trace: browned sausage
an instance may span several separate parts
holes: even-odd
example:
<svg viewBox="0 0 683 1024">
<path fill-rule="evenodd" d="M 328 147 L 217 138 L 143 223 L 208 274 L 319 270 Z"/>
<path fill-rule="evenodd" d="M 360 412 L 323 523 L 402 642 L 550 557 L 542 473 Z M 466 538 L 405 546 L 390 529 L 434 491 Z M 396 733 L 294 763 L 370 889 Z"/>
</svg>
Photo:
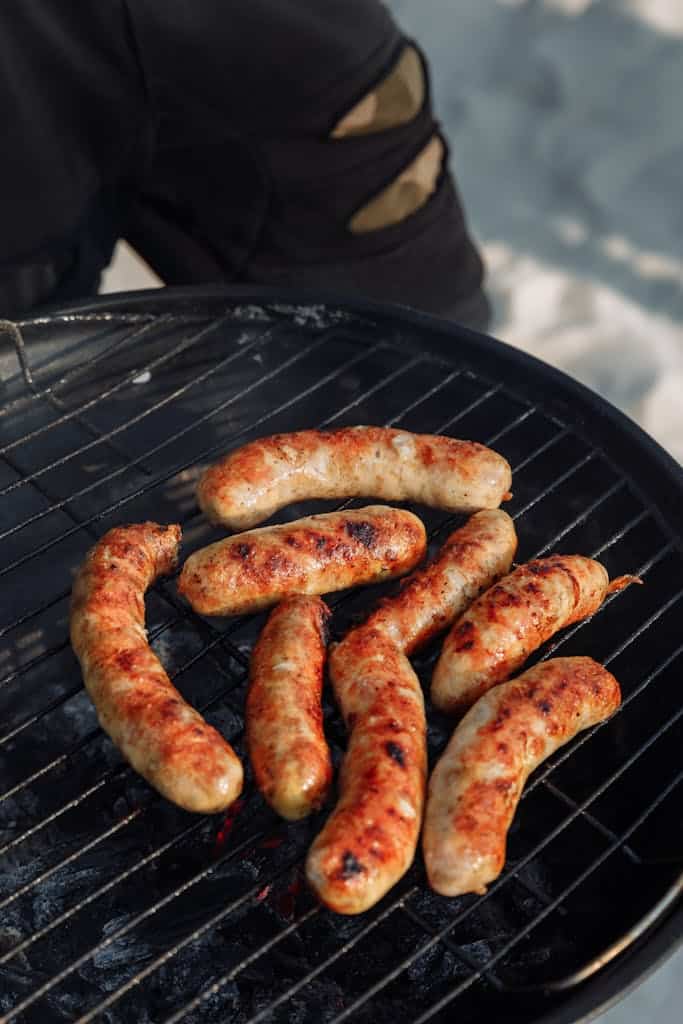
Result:
<svg viewBox="0 0 683 1024">
<path fill-rule="evenodd" d="M 396 883 L 412 863 L 419 835 L 423 808 L 426 740 L 422 690 L 406 656 L 446 626 L 483 587 L 509 568 L 517 545 L 512 519 L 503 511 L 483 511 L 473 516 L 466 525 L 452 534 L 430 566 L 413 574 L 398 594 L 383 601 L 362 625 L 350 631 L 331 654 L 330 672 L 337 700 L 351 734 L 340 782 L 340 801 L 309 853 L 307 879 L 323 902 L 340 913 L 358 913 L 370 907 Z"/>
<path fill-rule="evenodd" d="M 482 894 L 503 869 L 506 853 L 506 837 L 527 777 L 541 762 L 580 731 L 607 718 L 620 706 L 620 685 L 608 671 L 588 657 L 568 657 L 541 662 L 516 679 L 494 688 L 477 702 L 460 722 L 430 778 L 423 841 L 424 857 L 430 886 L 442 895 L 455 896 L 471 892 Z"/>
<path fill-rule="evenodd" d="M 600 563 L 582 556 L 558 555 L 521 565 L 481 595 L 456 622 L 446 639 L 432 679 L 431 700 L 442 711 L 453 712 L 465 710 L 492 686 L 506 679 L 525 662 L 528 656 L 558 630 L 595 613 L 610 590 L 625 585 L 621 578 L 610 586 L 607 572 Z"/>
<path fill-rule="evenodd" d="M 498 506 L 510 489 L 511 468 L 504 458 L 478 443 L 433 435 L 420 435 L 401 430 L 372 426 L 358 426 L 329 431 L 308 430 L 265 437 L 237 449 L 207 469 L 199 481 L 197 495 L 200 506 L 210 520 L 236 530 L 249 529 L 290 503 L 313 498 L 377 497 L 387 501 L 414 501 L 451 511 L 469 512 Z"/>
<path fill-rule="evenodd" d="M 250 684 L 246 705 L 246 718 L 248 747 L 257 785 L 268 803 L 284 818 L 294 820 L 304 817 L 322 804 L 331 780 L 332 764 L 322 725 L 321 697 L 326 643 L 325 624 L 330 611 L 319 597 L 295 596 L 283 601 L 272 611 L 252 653 L 250 671 Z"/>
<path fill-rule="evenodd" d="M 293 594 L 323 594 L 361 584 L 373 583 L 401 575 L 413 568 L 426 552 L 426 538 L 423 523 L 409 512 L 382 506 L 372 506 L 362 509 L 311 516 L 291 523 L 264 528 L 233 536 L 195 552 L 185 563 L 179 581 L 179 589 L 196 611 L 208 615 L 230 615 L 259 610 Z"/>
<path fill-rule="evenodd" d="M 423 810 L 426 779 L 426 726 L 422 690 L 406 656 L 388 641 L 369 640 L 360 630 L 346 647 L 345 658 L 334 667 L 335 687 L 351 735 L 339 778 L 340 798 L 335 810 L 310 849 L 306 864 L 306 878 L 323 903 L 340 914 L 357 914 L 375 904 L 405 872 L 413 860 Z"/>
<path fill-rule="evenodd" d="M 428 566 L 413 573 L 405 580 L 397 594 L 383 600 L 359 628 L 386 637 L 406 654 L 410 654 L 452 623 L 480 592 L 509 570 L 517 547 L 517 540 L 513 520 L 502 510 L 486 510 L 473 515 L 468 522 L 450 535 L 436 557 Z M 341 642 L 335 662 L 343 657 L 344 640 Z"/>
<path fill-rule="evenodd" d="M 148 644 L 145 628 L 144 592 L 158 576 L 169 573 L 176 564 L 181 531 L 179 525 L 161 526 L 150 522 L 110 529 L 88 554 L 73 585 L 70 619 L 71 642 L 82 668 L 85 686 L 96 707 L 100 724 L 135 770 L 168 799 L 189 811 L 211 813 L 223 810 L 236 799 L 242 788 L 242 767 L 230 745 L 180 696 Z"/>
</svg>

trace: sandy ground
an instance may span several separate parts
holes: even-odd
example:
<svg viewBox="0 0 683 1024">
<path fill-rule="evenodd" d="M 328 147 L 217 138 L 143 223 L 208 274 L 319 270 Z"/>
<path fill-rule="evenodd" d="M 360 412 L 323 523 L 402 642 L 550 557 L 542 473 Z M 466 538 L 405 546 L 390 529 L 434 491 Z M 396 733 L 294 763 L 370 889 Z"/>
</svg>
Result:
<svg viewBox="0 0 683 1024">
<path fill-rule="evenodd" d="M 488 268 L 488 287 L 496 305 L 493 334 L 558 366 L 597 390 L 634 418 L 677 458 L 683 462 L 683 116 L 683 0 L 391 0 L 390 7 L 426 50 L 432 65 L 436 106 L 452 146 L 454 168 L 474 232 L 482 244 Z M 604 1024 L 678 1024 L 683 1018 L 683 955 L 679 955 L 603 1018 Z M 120 247 L 103 285 L 107 291 L 155 285 L 156 280 L 125 247 Z"/>
</svg>

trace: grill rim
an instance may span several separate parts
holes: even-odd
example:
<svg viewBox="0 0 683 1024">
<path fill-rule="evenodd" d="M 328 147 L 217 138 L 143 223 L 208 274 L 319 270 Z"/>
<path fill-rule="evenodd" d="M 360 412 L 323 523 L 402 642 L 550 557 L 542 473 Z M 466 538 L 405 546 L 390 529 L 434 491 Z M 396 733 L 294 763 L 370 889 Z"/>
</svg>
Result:
<svg viewBox="0 0 683 1024">
<path fill-rule="evenodd" d="M 536 1024 L 583 1024 L 595 1019 L 617 1005 L 657 971 L 662 966 L 683 946 L 683 901 L 679 898 L 678 905 L 648 931 L 633 945 L 595 975 L 579 985 L 565 1001 L 537 1019 Z"/>
<path fill-rule="evenodd" d="M 639 455 L 648 456 L 648 477 L 655 480 L 650 488 L 633 479 L 627 467 L 622 469 L 645 506 L 662 519 L 679 550 L 683 547 L 679 521 L 674 512 L 683 495 L 683 470 L 660 445 L 613 405 L 561 371 L 498 340 L 402 306 L 383 304 L 326 293 L 239 285 L 165 289 L 157 291 L 120 293 L 81 303 L 41 310 L 41 315 L 16 322 L 19 328 L 49 323 L 56 318 L 104 317 L 103 312 L 131 320 L 141 308 L 156 319 L 194 301 L 201 305 L 200 315 L 219 319 L 220 311 L 207 309 L 207 302 L 226 302 L 229 306 L 257 304 L 273 310 L 278 304 L 295 307 L 318 306 L 342 310 L 362 318 L 388 320 L 398 330 L 413 327 L 421 332 L 420 343 L 430 342 L 428 352 L 453 363 L 452 345 L 458 345 L 458 355 L 474 364 L 493 362 L 495 374 L 528 400 L 534 403 L 533 385 L 540 378 L 551 388 L 543 394 L 543 411 L 550 416 L 554 409 L 580 432 L 583 418 L 600 421 L 611 460 L 613 445 L 622 450 L 631 442 L 640 448 Z M 660 965 L 683 941 L 683 900 L 615 960 L 536 1020 L 548 1024 L 590 1019 L 618 1001 Z M 600 450 L 601 442 L 590 439 L 591 446 Z M 405 339 L 395 341 L 414 352 Z M 25 383 L 30 389 L 32 382 L 24 374 Z M 553 384 L 562 395 L 558 401 Z M 577 404 L 582 412 L 577 419 Z"/>
<path fill-rule="evenodd" d="M 507 365 L 514 374 L 514 388 L 530 401 L 535 401 L 527 383 L 529 370 L 546 377 L 549 384 L 554 382 L 588 413 L 601 419 L 608 436 L 622 447 L 627 437 L 645 448 L 656 469 L 665 475 L 677 498 L 683 497 L 683 467 L 650 435 L 634 421 L 610 402 L 560 369 L 499 339 L 400 304 L 382 303 L 334 292 L 276 288 L 240 284 L 178 287 L 111 293 L 90 301 L 44 308 L 39 315 L 14 322 L 20 327 L 33 326 L 57 317 L 96 316 L 105 312 L 135 315 L 141 306 L 144 313 L 160 316 L 169 311 L 169 306 L 191 302 L 226 301 L 232 305 L 253 304 L 273 308 L 279 305 L 298 307 L 324 307 L 350 312 L 358 317 L 389 318 L 398 327 L 409 325 L 429 334 L 432 354 L 450 361 L 453 353 L 443 335 L 450 335 L 454 342 L 479 351 L 474 360 L 480 361 L 482 352 L 488 352 L 491 359 Z M 677 538 L 682 551 L 683 539 L 680 535 L 680 521 L 657 503 L 657 510 Z M 544 399 L 544 411 L 552 413 L 556 400 L 546 395 Z M 206 309 L 185 309 L 186 315 L 206 315 Z M 558 415 L 572 407 L 564 400 L 557 407 Z"/>
</svg>

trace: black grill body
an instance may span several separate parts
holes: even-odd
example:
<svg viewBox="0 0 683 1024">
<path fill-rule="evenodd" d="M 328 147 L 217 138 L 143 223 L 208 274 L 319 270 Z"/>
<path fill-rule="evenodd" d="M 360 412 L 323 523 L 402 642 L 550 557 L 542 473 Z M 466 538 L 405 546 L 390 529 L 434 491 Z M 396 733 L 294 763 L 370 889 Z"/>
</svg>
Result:
<svg viewBox="0 0 683 1024">
<path fill-rule="evenodd" d="M 1 328 L 0 604 L 0 1019 L 41 1024 L 63 1021 L 325 1022 L 502 1021 L 574 1021 L 609 1002 L 675 946 L 682 929 L 683 774 L 681 470 L 663 451 L 618 412 L 564 375 L 493 340 L 417 314 L 372 306 L 214 289 L 125 295 Z M 192 491 L 200 468 L 237 444 L 276 431 L 359 423 L 387 424 L 487 442 L 511 461 L 520 561 L 555 551 L 594 555 L 615 575 L 638 572 L 645 584 L 612 596 L 593 619 L 563 632 L 536 655 L 588 654 L 607 665 L 623 686 L 624 706 L 610 722 L 582 734 L 531 776 L 510 834 L 506 870 L 484 897 L 440 898 L 427 889 L 421 860 L 378 906 L 356 918 L 341 918 L 317 906 L 302 880 L 301 862 L 326 813 L 292 827 L 276 819 L 247 780 L 243 798 L 227 817 L 193 817 L 165 802 L 129 769 L 99 729 L 68 642 L 68 599 L 73 574 L 88 548 L 112 525 L 149 519 L 183 523 L 183 555 L 221 535 L 199 516 Z M 249 653 L 264 618 L 203 620 L 179 600 L 173 580 L 162 580 L 148 593 L 147 619 L 152 645 L 181 691 L 243 753 L 243 713 Z M 333 629 L 338 636 L 389 587 L 335 595 Z M 430 532 L 432 551 L 460 520 L 416 506 Z M 324 722 L 338 763 L 344 749 L 344 729 L 328 696 Z M 431 762 L 447 742 L 451 724 L 429 710 Z M 333 507 L 318 501 L 283 509 L 281 520 Z M 417 671 L 428 684 L 438 645 L 416 658 Z"/>
</svg>

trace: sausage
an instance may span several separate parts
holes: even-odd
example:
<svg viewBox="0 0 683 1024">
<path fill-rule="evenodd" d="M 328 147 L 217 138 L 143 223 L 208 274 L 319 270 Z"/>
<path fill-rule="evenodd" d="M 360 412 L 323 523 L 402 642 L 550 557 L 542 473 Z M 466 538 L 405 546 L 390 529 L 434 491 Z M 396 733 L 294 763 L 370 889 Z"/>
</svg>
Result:
<svg viewBox="0 0 683 1024">
<path fill-rule="evenodd" d="M 419 435 L 400 430 L 371 426 L 354 426 L 331 431 L 307 430 L 262 438 L 237 449 L 207 469 L 199 480 L 197 491 L 198 504 L 210 520 L 234 530 L 249 529 L 290 503 L 315 498 L 377 497 L 386 501 L 412 501 L 454 512 L 468 512 L 497 507 L 506 496 L 511 484 L 511 468 L 504 458 L 481 444 L 434 435 Z"/>
<path fill-rule="evenodd" d="M 506 853 L 506 837 L 527 777 L 543 760 L 581 731 L 606 719 L 620 706 L 620 686 L 609 672 L 589 657 L 567 657 L 541 662 L 516 679 L 494 688 L 477 702 L 460 722 L 430 778 L 422 846 L 430 886 L 441 895 L 456 896 L 471 892 L 481 894 L 503 869 Z"/>
<path fill-rule="evenodd" d="M 422 522 L 410 512 L 380 506 L 370 506 L 363 509 L 315 515 L 290 523 L 263 528 L 233 536 L 197 551 L 187 559 L 180 575 L 178 588 L 197 612 L 207 615 L 231 615 L 259 610 L 293 594 L 323 594 L 361 584 L 374 583 L 404 574 L 422 558 L 426 549 L 426 535 Z"/>
<path fill-rule="evenodd" d="M 595 613 L 608 593 L 609 581 L 607 572 L 600 563 L 585 557 L 556 555 L 521 565 L 480 596 L 456 622 L 446 639 L 431 682 L 431 700 L 441 711 L 454 712 L 466 709 L 491 687 L 509 677 L 533 651 L 560 629 Z"/>
<path fill-rule="evenodd" d="M 509 570 L 517 547 L 517 540 L 513 520 L 502 510 L 485 510 L 473 515 L 466 524 L 450 535 L 431 564 L 415 572 L 405 580 L 397 594 L 384 599 L 359 628 L 387 638 L 408 656 L 453 622 L 478 594 Z M 343 657 L 344 645 L 344 640 L 337 649 L 336 663 Z"/>
<path fill-rule="evenodd" d="M 162 526 L 151 522 L 111 529 L 88 553 L 74 581 L 70 614 L 71 642 L 82 669 L 85 686 L 96 708 L 100 724 L 133 768 L 164 796 L 188 811 L 210 814 L 225 809 L 241 793 L 243 775 L 241 764 L 228 742 L 182 699 L 148 644 L 145 628 L 144 592 L 158 576 L 171 572 L 176 564 L 181 532 L 178 525 Z"/>
<path fill-rule="evenodd" d="M 250 671 L 250 683 L 246 704 L 247 742 L 256 782 L 264 797 L 277 813 L 289 820 L 301 819 L 322 805 L 331 781 L 332 764 L 322 725 L 321 697 L 326 646 L 325 625 L 331 612 L 319 597 L 295 596 L 286 599 L 273 610 L 252 652 Z"/>
<path fill-rule="evenodd" d="M 427 769 L 425 712 L 421 686 L 406 656 L 387 640 L 369 640 L 361 630 L 347 644 L 344 658 L 334 663 L 335 688 L 350 736 L 339 779 L 340 799 L 334 811 L 310 848 L 306 863 L 307 881 L 324 904 L 340 914 L 357 914 L 369 908 L 407 871 L 413 859 L 423 813 Z"/>
<path fill-rule="evenodd" d="M 422 689 L 406 657 L 447 625 L 485 585 L 509 569 L 517 544 L 513 521 L 503 511 L 481 511 L 450 536 L 432 564 L 410 576 L 398 594 L 384 600 L 362 625 L 350 631 L 331 653 L 330 673 L 336 696 L 351 735 L 340 782 L 341 799 L 312 848 L 307 863 L 307 878 L 321 900 L 339 913 L 358 913 L 373 905 L 403 875 L 412 862 L 418 840 L 423 810 L 426 746 Z"/>
</svg>

